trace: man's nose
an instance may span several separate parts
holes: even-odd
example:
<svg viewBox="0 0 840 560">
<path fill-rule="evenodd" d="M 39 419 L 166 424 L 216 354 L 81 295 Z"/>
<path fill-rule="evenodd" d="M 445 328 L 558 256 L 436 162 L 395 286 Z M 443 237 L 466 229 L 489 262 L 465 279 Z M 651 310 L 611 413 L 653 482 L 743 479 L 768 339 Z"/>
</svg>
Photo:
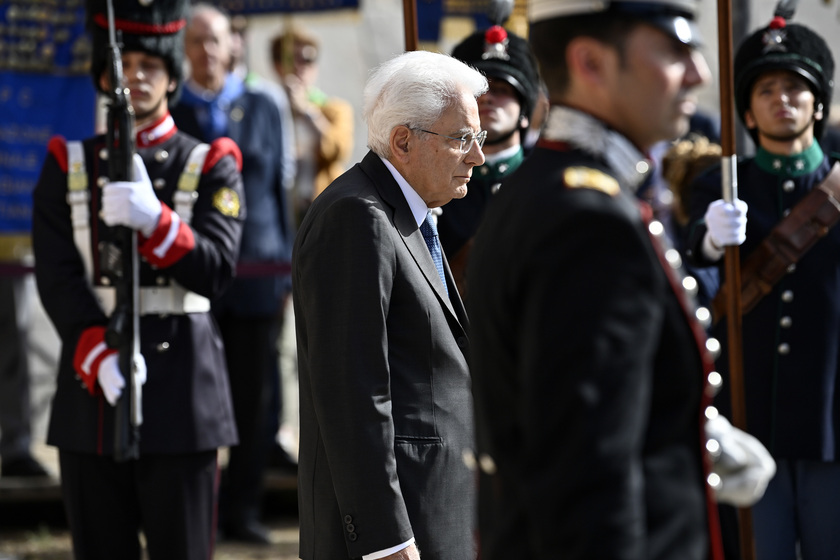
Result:
<svg viewBox="0 0 840 560">
<path fill-rule="evenodd" d="M 481 148 L 477 142 L 473 142 L 473 143 L 466 157 L 465 162 L 470 164 L 474 166 L 478 166 L 482 165 L 485 161 L 485 157 Z"/>
</svg>

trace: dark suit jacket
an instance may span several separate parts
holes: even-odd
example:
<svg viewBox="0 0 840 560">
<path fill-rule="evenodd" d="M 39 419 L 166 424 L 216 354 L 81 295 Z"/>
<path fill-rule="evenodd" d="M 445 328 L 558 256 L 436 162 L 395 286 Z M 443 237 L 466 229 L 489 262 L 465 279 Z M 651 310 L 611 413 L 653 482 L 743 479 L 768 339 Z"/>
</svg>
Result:
<svg viewBox="0 0 840 560">
<path fill-rule="evenodd" d="M 369 152 L 363 161 L 341 176 L 314 201 L 299 230 L 293 256 L 293 289 L 299 358 L 301 426 L 299 476 L 300 556 L 305 560 L 355 558 L 405 542 L 413 535 L 425 560 L 466 560 L 474 557 L 474 478 L 461 457 L 473 442 L 470 384 L 467 361 L 466 315 L 449 270 L 445 265 L 450 299 L 444 293 L 431 256 L 400 188 L 378 156 Z"/>
<path fill-rule="evenodd" d="M 581 152 L 537 148 L 503 186 L 489 207 L 476 237 L 468 271 L 468 287 L 478 451 L 494 458 L 496 469 L 481 469 L 479 509 L 482 559 L 704 560 L 709 557 L 712 522 L 705 482 L 701 417 L 706 402 L 704 369 L 712 365 L 703 348 L 703 330 L 692 318 L 674 274 L 664 267 L 629 187 L 605 177 L 611 173 L 603 163 Z M 565 176 L 601 176 L 588 187 L 566 187 Z"/>
</svg>

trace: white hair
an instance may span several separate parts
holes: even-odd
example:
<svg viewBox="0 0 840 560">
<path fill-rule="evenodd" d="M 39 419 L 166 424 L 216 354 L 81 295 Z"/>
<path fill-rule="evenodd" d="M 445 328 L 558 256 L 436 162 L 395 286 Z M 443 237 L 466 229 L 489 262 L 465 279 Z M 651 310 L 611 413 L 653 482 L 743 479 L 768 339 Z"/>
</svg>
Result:
<svg viewBox="0 0 840 560">
<path fill-rule="evenodd" d="M 487 79 L 475 69 L 448 55 L 424 51 L 410 51 L 397 56 L 383 63 L 373 71 L 365 86 L 363 114 L 368 128 L 368 147 L 378 155 L 385 158 L 391 156 L 389 143 L 391 131 L 397 126 L 404 125 L 415 129 L 431 127 L 448 107 L 459 100 L 464 91 L 469 91 L 476 98 L 488 90 Z"/>
</svg>

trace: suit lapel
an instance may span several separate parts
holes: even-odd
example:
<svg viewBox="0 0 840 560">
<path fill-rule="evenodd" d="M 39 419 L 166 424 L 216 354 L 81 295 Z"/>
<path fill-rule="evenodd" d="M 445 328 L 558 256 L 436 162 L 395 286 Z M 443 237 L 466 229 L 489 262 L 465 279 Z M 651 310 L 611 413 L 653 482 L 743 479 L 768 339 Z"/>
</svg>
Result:
<svg viewBox="0 0 840 560">
<path fill-rule="evenodd" d="M 410 253 L 427 281 L 434 291 L 442 305 L 461 326 L 465 329 L 465 314 L 457 313 L 452 301 L 445 293 L 436 268 L 422 234 L 416 222 L 409 206 L 399 186 L 396 181 L 377 155 L 369 151 L 361 163 L 362 169 L 372 180 L 378 190 L 383 201 L 393 209 L 393 223 Z M 444 255 L 444 266 L 449 290 L 459 306 L 463 308 L 447 261 Z"/>
</svg>

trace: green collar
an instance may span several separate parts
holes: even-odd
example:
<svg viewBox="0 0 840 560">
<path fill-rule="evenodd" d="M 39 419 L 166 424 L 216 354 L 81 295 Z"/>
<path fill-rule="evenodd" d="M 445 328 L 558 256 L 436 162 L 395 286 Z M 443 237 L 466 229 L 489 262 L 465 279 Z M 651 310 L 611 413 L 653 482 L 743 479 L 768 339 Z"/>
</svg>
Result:
<svg viewBox="0 0 840 560">
<path fill-rule="evenodd" d="M 488 163 L 476 168 L 475 171 L 481 178 L 486 178 L 489 180 L 499 180 L 509 174 L 518 167 L 524 159 L 524 151 L 520 148 L 512 156 Z"/>
<path fill-rule="evenodd" d="M 806 175 L 816 170 L 822 162 L 824 158 L 824 154 L 818 142 L 814 140 L 810 147 L 806 148 L 803 152 L 788 156 L 773 154 L 767 151 L 763 148 L 759 148 L 755 157 L 756 164 L 763 170 L 771 174 L 794 177 Z"/>
</svg>

